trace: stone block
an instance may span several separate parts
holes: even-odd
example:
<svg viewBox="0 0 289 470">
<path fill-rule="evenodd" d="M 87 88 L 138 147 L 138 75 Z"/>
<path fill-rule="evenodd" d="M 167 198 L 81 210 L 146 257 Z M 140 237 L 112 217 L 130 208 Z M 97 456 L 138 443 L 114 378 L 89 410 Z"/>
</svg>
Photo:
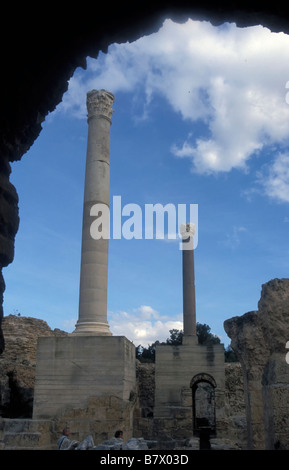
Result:
<svg viewBox="0 0 289 470">
<path fill-rule="evenodd" d="M 7 433 L 5 434 L 4 443 L 7 450 L 10 447 L 16 447 L 20 449 L 23 448 L 33 448 L 38 447 L 40 441 L 41 435 L 39 432 L 31 433 L 25 432 L 21 432 L 23 433 Z"/>
<path fill-rule="evenodd" d="M 102 336 L 87 336 L 70 335 L 66 337 L 50 338 L 40 338 L 38 346 L 34 399 L 33 418 L 40 419 L 57 417 L 70 410 L 86 410 L 93 400 L 100 399 L 104 400 L 108 397 L 113 396 L 122 401 L 128 401 L 136 383 L 135 374 L 135 346 L 124 337 Z"/>
<path fill-rule="evenodd" d="M 183 344 L 178 346 L 166 345 L 159 345 L 156 349 L 155 384 L 155 400 L 154 417 L 165 422 L 167 431 L 170 430 L 169 435 L 175 438 L 187 438 L 192 434 L 195 421 L 193 417 L 193 412 L 194 408 L 193 404 L 194 384 L 204 380 L 211 379 L 214 391 L 215 407 L 215 418 L 225 415 L 225 381 L 224 348 L 222 344 L 212 345 L 206 346 L 200 345 L 193 341 L 187 341 Z"/>
</svg>

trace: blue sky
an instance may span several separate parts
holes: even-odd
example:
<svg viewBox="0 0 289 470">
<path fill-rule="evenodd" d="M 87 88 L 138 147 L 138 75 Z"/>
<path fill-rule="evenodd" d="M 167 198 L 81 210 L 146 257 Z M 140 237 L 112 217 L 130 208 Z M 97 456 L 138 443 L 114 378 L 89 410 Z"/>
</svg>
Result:
<svg viewBox="0 0 289 470">
<path fill-rule="evenodd" d="M 97 59 L 87 58 L 87 70 L 77 69 L 62 102 L 44 123 L 41 135 L 20 162 L 13 163 L 11 181 L 16 186 L 20 200 L 20 228 L 16 237 L 14 262 L 3 271 L 6 284 L 4 302 L 5 315 L 18 313 L 46 320 L 50 327 L 73 331 L 78 315 L 81 230 L 87 131 L 86 112 L 86 93 L 92 89 L 106 89 L 115 94 L 111 131 L 111 196 L 121 196 L 122 204 L 135 203 L 142 207 L 146 204 L 198 204 L 198 244 L 195 253 L 197 320 L 210 326 L 227 346 L 230 341 L 223 329 L 224 319 L 257 309 L 262 284 L 276 277 L 289 277 L 289 105 L 286 100 L 286 85 L 289 80 L 289 39 L 286 35 L 273 33 L 260 26 L 241 29 L 230 23 L 217 28 L 206 22 L 189 21 L 181 26 L 167 19 L 159 32 L 131 43 L 111 45 L 107 54 L 100 53 Z M 113 333 L 127 336 L 136 345 L 147 345 L 158 339 L 165 341 L 171 328 L 182 328 L 182 265 L 178 241 L 111 239 L 109 250 L 108 320 Z"/>
</svg>

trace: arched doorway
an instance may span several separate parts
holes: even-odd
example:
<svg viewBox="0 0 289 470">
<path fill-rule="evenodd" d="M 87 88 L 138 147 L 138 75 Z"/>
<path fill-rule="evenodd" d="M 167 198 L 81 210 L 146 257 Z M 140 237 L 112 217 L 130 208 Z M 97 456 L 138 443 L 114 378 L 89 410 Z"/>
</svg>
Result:
<svg viewBox="0 0 289 470">
<path fill-rule="evenodd" d="M 211 375 L 204 373 L 195 375 L 191 381 L 190 386 L 192 389 L 193 422 L 193 429 L 194 435 L 202 437 L 207 436 L 208 438 L 216 433 L 215 401 L 215 395 L 216 381 Z"/>
</svg>

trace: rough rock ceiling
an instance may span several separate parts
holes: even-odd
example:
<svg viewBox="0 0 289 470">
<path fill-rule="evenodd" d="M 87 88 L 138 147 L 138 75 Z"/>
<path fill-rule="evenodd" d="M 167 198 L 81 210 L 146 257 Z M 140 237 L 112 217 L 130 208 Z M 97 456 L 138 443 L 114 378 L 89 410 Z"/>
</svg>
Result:
<svg viewBox="0 0 289 470">
<path fill-rule="evenodd" d="M 34 2 L 30 8 L 27 2 L 11 4 L 2 10 L 1 47 L 1 56 L 2 72 L 1 76 L 0 137 L 0 157 L 8 157 L 10 161 L 17 160 L 28 150 L 41 131 L 41 123 L 47 114 L 53 110 L 60 101 L 67 88 L 67 83 L 77 66 L 85 67 L 85 59 L 88 55 L 96 57 L 99 50 L 105 51 L 110 43 L 117 42 L 133 41 L 145 34 L 149 34 L 159 29 L 164 19 L 169 17 L 176 21 L 182 22 L 190 18 L 211 21 L 215 26 L 226 21 L 235 22 L 239 27 L 261 24 L 275 31 L 289 32 L 289 15 L 283 2 L 272 3 L 235 1 L 228 2 L 186 1 L 178 1 L 102 3 L 100 8 L 92 2 L 88 5 L 81 3 L 67 4 L 65 9 L 51 3 L 38 6 Z"/>
</svg>

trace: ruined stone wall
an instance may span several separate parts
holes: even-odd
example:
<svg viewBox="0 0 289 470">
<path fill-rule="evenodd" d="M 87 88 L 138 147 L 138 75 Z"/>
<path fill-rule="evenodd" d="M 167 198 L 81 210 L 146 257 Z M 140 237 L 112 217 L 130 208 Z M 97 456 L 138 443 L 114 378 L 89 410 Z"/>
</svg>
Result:
<svg viewBox="0 0 289 470">
<path fill-rule="evenodd" d="M 225 414 L 222 423 L 219 427 L 221 432 L 222 438 L 228 440 L 236 446 L 242 449 L 247 449 L 247 427 L 246 412 L 244 392 L 244 382 L 241 364 L 238 362 L 234 363 L 225 363 Z"/>
<path fill-rule="evenodd" d="M 34 393 L 37 341 L 39 336 L 54 337 L 68 334 L 62 331 L 50 329 L 46 322 L 35 318 L 10 315 L 4 318 L 3 327 L 6 339 L 6 349 L 0 357 L 0 428 L 2 422 L 3 432 L 8 429 L 9 435 L 21 429 L 27 439 L 27 433 L 32 433 L 34 439 L 38 442 L 55 442 L 66 423 L 70 423 L 75 438 L 81 439 L 90 433 L 99 437 L 99 442 L 109 438 L 114 434 L 117 417 L 123 420 L 123 414 L 131 415 L 134 407 L 132 432 L 133 436 L 149 439 L 156 438 L 159 430 L 154 421 L 155 364 L 143 364 L 136 360 L 136 369 L 137 387 L 136 394 L 127 405 L 127 410 L 120 410 L 120 403 L 116 400 L 95 397 L 89 404 L 86 410 L 82 409 L 69 410 L 53 422 L 42 421 L 39 429 L 36 421 L 34 425 L 22 418 L 31 418 Z M 244 448 L 246 441 L 246 428 L 245 409 L 243 389 L 243 378 L 240 363 L 225 364 L 225 382 L 226 386 L 225 407 L 225 414 L 222 424 L 222 435 L 232 443 Z M 108 407 L 112 418 L 111 427 L 103 428 L 101 417 L 107 414 Z M 164 436 L 169 434 L 169 430 L 162 427 L 161 430 Z M 46 438 L 39 436 L 39 430 L 44 429 Z M 19 442 L 23 439 L 23 435 L 17 438 Z"/>
<path fill-rule="evenodd" d="M 244 386 L 242 369 L 240 363 L 229 363 L 225 365 L 225 412 L 222 421 L 219 426 L 223 442 L 230 444 L 232 448 L 246 449 L 247 445 L 247 431 L 246 412 L 244 396 Z M 163 436 L 170 436 L 172 430 L 168 427 L 166 428 L 165 422 L 158 423 L 154 418 L 154 399 L 155 377 L 155 364 L 145 364 L 137 363 L 138 401 L 134 416 L 134 426 L 133 435 L 137 437 L 143 437 L 146 439 L 152 439 L 160 438 L 160 434 Z"/>
<path fill-rule="evenodd" d="M 285 361 L 286 351 L 285 347 L 289 337 L 289 279 L 274 279 L 263 285 L 257 311 L 249 312 L 240 317 L 234 317 L 224 322 L 225 329 L 231 340 L 231 345 L 238 357 L 242 365 L 245 389 L 246 412 L 248 425 L 248 447 L 254 449 L 289 448 L 289 364 Z"/>
<path fill-rule="evenodd" d="M 156 373 L 154 417 L 158 432 L 176 439 L 186 439 L 193 434 L 197 436 L 201 433 L 200 428 L 205 425 L 197 423 L 197 409 L 193 412 L 195 404 L 194 396 L 197 388 L 193 386 L 193 381 L 199 382 L 208 381 L 214 388 L 214 425 L 210 432 L 219 434 L 219 426 L 224 415 L 225 378 L 224 365 L 224 348 L 222 344 L 204 345 L 198 343 L 196 337 L 189 341 L 184 342 L 180 345 L 156 345 Z"/>
<path fill-rule="evenodd" d="M 32 412 L 34 389 L 37 345 L 38 337 L 43 336 L 49 337 L 67 335 L 65 332 L 58 330 L 52 330 L 45 321 L 34 318 L 11 315 L 3 318 L 3 330 L 5 335 L 6 345 L 5 351 L 0 356 L 0 416 L 11 418 L 28 418 L 32 417 Z"/>
</svg>

